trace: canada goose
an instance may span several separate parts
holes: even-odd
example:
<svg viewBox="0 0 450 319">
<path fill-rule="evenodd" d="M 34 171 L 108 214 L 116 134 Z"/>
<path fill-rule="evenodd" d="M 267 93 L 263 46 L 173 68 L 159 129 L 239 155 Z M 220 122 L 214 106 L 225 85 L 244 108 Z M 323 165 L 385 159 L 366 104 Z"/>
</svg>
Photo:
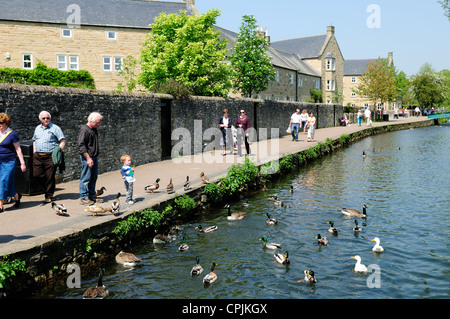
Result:
<svg viewBox="0 0 450 319">
<path fill-rule="evenodd" d="M 191 276 L 197 276 L 203 273 L 204 269 L 203 268 L 200 264 L 199 262 L 199 258 L 197 255 L 196 260 L 196 265 L 194 266 L 193 267 L 190 273 Z"/>
<path fill-rule="evenodd" d="M 355 209 L 347 208 L 343 208 L 342 211 L 343 214 L 352 217 L 361 217 L 365 218 L 367 217 L 367 213 L 366 209 L 367 207 L 364 203 L 363 208 L 363 212 L 361 212 Z"/>
<path fill-rule="evenodd" d="M 217 266 L 217 264 L 213 262 L 211 265 L 210 269 L 210 273 L 206 275 L 203 279 L 203 283 L 206 284 L 211 284 L 217 280 L 217 275 L 215 271 L 215 266 Z"/>
<path fill-rule="evenodd" d="M 125 266 L 129 267 L 133 267 L 137 265 L 141 262 L 141 259 L 137 258 L 134 254 L 121 251 L 115 257 L 116 262 Z"/>
<path fill-rule="evenodd" d="M 244 218 L 248 213 L 249 212 L 239 212 L 231 213 L 230 205 L 229 204 L 225 205 L 225 208 L 227 208 L 228 212 L 227 220 L 239 220 Z"/>
<path fill-rule="evenodd" d="M 109 292 L 107 288 L 103 285 L 102 280 L 105 270 L 104 268 L 100 268 L 98 279 L 98 285 L 94 287 L 90 287 L 85 291 L 83 295 L 83 299 L 102 299 L 108 296 Z"/>
</svg>

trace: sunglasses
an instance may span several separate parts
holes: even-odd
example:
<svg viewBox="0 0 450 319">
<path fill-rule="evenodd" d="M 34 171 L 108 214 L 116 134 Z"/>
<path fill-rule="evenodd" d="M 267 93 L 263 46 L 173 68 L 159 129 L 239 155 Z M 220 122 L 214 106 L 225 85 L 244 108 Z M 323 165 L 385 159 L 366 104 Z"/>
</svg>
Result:
<svg viewBox="0 0 450 319">
<path fill-rule="evenodd" d="M 42 120 L 50 120 L 50 117 L 42 117 Z"/>
<path fill-rule="evenodd" d="M 5 122 L 0 122 L 0 124 L 5 124 Z"/>
</svg>

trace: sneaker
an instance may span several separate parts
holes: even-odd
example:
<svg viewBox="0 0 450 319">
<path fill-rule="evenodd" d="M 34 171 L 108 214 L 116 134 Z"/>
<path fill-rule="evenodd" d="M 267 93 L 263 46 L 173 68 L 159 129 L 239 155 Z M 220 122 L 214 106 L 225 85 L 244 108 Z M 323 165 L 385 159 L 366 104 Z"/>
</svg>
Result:
<svg viewBox="0 0 450 319">
<path fill-rule="evenodd" d="M 128 200 L 130 201 L 126 202 L 126 204 L 131 205 L 135 203 L 133 200 Z"/>
<path fill-rule="evenodd" d="M 91 205 L 95 203 L 95 202 L 89 199 L 86 199 L 80 198 L 80 204 L 83 205 Z"/>
</svg>

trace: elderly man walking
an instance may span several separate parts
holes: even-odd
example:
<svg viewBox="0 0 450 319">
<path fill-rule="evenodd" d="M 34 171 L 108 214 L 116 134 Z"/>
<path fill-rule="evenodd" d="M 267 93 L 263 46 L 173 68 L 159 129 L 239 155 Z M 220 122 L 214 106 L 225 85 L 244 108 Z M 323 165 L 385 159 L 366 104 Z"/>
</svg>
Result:
<svg viewBox="0 0 450 319">
<path fill-rule="evenodd" d="M 43 178 L 45 196 L 44 201 L 46 203 L 52 202 L 56 184 L 55 177 L 57 167 L 53 161 L 52 156 L 54 150 L 58 147 L 63 150 L 66 144 L 65 136 L 59 126 L 51 122 L 51 117 L 50 113 L 46 111 L 42 111 L 39 115 L 39 119 L 42 123 L 35 128 L 33 139 L 33 176 Z"/>
</svg>

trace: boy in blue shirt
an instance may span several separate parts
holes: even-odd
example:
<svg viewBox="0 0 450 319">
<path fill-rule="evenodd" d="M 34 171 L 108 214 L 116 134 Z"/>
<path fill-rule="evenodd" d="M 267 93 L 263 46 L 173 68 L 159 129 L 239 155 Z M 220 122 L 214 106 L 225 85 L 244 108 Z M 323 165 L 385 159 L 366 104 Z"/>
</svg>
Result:
<svg viewBox="0 0 450 319">
<path fill-rule="evenodd" d="M 130 204 L 130 205 L 135 203 L 134 202 L 132 198 L 133 196 L 133 184 L 135 180 L 134 173 L 134 168 L 131 167 L 131 158 L 130 156 L 125 154 L 126 155 L 121 156 L 120 160 L 123 164 L 121 171 L 122 178 L 124 181 L 125 186 L 126 190 L 126 196 L 125 203 Z"/>
</svg>

